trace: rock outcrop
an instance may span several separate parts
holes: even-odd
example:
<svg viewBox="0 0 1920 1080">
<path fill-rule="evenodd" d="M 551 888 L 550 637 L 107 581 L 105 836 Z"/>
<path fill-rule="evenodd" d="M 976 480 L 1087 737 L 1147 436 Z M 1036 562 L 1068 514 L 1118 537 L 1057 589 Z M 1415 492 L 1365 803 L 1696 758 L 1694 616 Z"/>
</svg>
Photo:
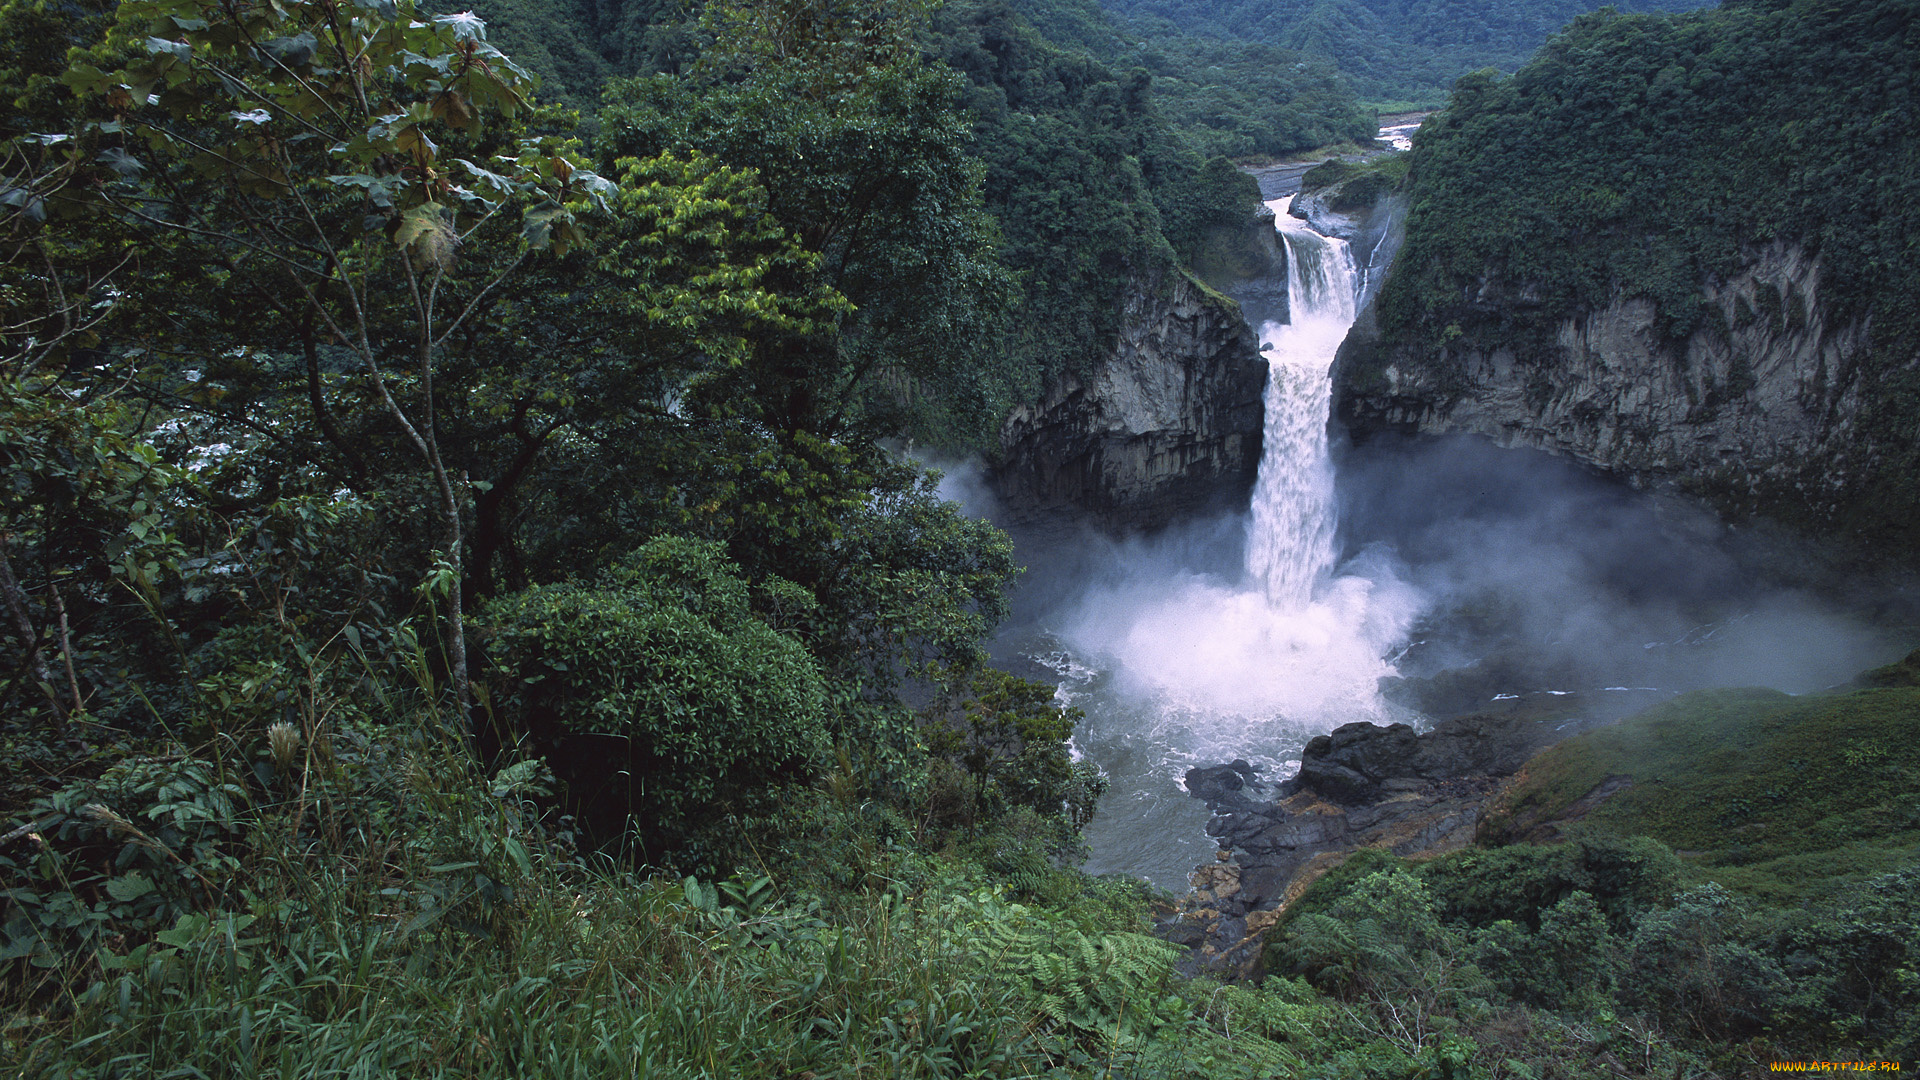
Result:
<svg viewBox="0 0 1920 1080">
<path fill-rule="evenodd" d="M 1503 446 L 1532 447 L 1572 457 L 1641 486 L 1670 486 L 1705 497 L 1723 511 L 1818 517 L 1834 512 L 1862 462 L 1852 430 L 1864 400 L 1854 366 L 1869 341 L 1865 321 L 1831 323 L 1820 302 L 1820 265 L 1800 247 L 1779 242 L 1751 253 L 1742 273 L 1702 286 L 1711 315 L 1684 341 L 1664 335 L 1651 300 L 1626 297 L 1558 323 L 1547 346 L 1417 349 L 1369 334 L 1364 320 L 1335 363 L 1335 412 L 1357 440 L 1382 429 L 1413 433 L 1475 432 Z M 1518 313 L 1538 307 L 1522 287 L 1488 285 L 1473 302 L 1476 311 Z"/>
<path fill-rule="evenodd" d="M 1266 366 L 1254 335 L 1232 301 L 1177 270 L 1141 274 L 1125 292 L 1122 326 L 1112 354 L 1091 372 L 1056 377 L 1038 402 L 1015 409 L 1003 425 L 1000 457 L 992 476 L 1013 519 L 1063 514 L 1088 518 L 1117 531 L 1155 529 L 1178 518 L 1221 506 L 1246 504 L 1260 460 Z"/>
<path fill-rule="evenodd" d="M 1298 774 L 1281 784 L 1266 786 L 1246 761 L 1188 771 L 1188 793 L 1204 800 L 1215 815 L 1207 830 L 1222 846 L 1217 863 L 1197 869 L 1192 893 L 1161 921 L 1161 935 L 1193 950 L 1188 967 L 1236 977 L 1256 975 L 1265 930 L 1275 923 L 1279 909 L 1355 849 L 1380 848 L 1401 856 L 1454 850 L 1471 844 L 1488 801 L 1538 750 L 1575 732 L 1569 725 L 1526 713 L 1456 717 L 1418 735 L 1407 725 L 1348 724 L 1308 742 Z"/>
<path fill-rule="evenodd" d="M 1377 188 L 1371 173 L 1299 194 L 1291 202 L 1289 213 L 1308 222 L 1317 231 L 1346 241 L 1360 277 L 1359 307 L 1366 309 L 1375 299 L 1404 240 L 1407 205 L 1406 196 L 1394 190 Z"/>
<path fill-rule="evenodd" d="M 1289 317 L 1286 252 L 1275 227 L 1273 211 L 1263 205 L 1238 228 L 1217 227 L 1194 258 L 1194 271 L 1207 285 L 1233 299 L 1240 307 L 1242 320 L 1257 333 L 1268 322 L 1285 322 Z"/>
</svg>

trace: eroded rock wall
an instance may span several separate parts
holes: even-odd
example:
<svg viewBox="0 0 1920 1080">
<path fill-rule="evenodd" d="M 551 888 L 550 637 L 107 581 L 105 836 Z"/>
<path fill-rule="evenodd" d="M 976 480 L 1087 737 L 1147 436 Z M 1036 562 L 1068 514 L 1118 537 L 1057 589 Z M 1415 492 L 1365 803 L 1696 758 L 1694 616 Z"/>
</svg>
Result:
<svg viewBox="0 0 1920 1080">
<path fill-rule="evenodd" d="M 1817 515 L 1824 503 L 1836 505 L 1846 487 L 1848 457 L 1860 451 L 1850 436 L 1863 401 L 1854 363 L 1869 342 L 1865 322 L 1830 322 L 1820 303 L 1820 266 L 1799 247 L 1778 243 L 1752 254 L 1742 273 L 1702 288 L 1711 314 L 1684 342 L 1664 335 L 1651 301 L 1630 297 L 1560 322 L 1546 348 L 1417 349 L 1358 332 L 1343 349 L 1335 367 L 1337 415 L 1357 437 L 1388 429 L 1411 433 L 1470 432 L 1507 446 L 1525 446 L 1567 455 L 1636 483 L 1669 484 L 1707 497 L 1724 510 L 1765 512 L 1787 493 Z M 1529 303 L 1523 288 L 1477 298 L 1486 309 L 1525 312 Z"/>
<path fill-rule="evenodd" d="M 1253 333 L 1231 300 L 1176 270 L 1139 274 L 1123 294 L 1122 328 L 1111 355 L 1091 372 L 1055 378 L 1040 401 L 1014 410 L 1003 425 L 1000 458 L 993 475 L 998 493 L 1016 519 L 1061 514 L 1091 519 L 1115 531 L 1148 530 L 1214 507 L 1246 504 L 1260 460 L 1266 366 Z"/>
</svg>

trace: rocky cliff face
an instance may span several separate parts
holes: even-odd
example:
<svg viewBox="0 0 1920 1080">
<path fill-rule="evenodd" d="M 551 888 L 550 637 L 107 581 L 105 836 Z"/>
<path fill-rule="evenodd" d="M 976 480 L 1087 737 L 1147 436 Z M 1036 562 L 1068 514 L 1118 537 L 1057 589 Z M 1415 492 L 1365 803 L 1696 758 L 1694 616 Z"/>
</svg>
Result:
<svg viewBox="0 0 1920 1080">
<path fill-rule="evenodd" d="M 1210 287 L 1233 299 L 1240 307 L 1242 320 L 1257 333 L 1266 322 L 1286 322 L 1289 317 L 1286 250 L 1275 227 L 1273 211 L 1263 205 L 1237 228 L 1216 228 L 1194 260 L 1194 272 Z"/>
<path fill-rule="evenodd" d="M 1122 328 L 1112 354 L 1091 372 L 1054 379 L 1039 402 L 1014 410 L 1003 426 L 995 486 L 1015 518 L 1062 513 L 1088 517 L 1117 530 L 1151 529 L 1214 506 L 1245 504 L 1260 458 L 1266 366 L 1254 336 L 1234 304 L 1204 285 L 1174 270 L 1140 274 L 1125 291 Z"/>
<path fill-rule="evenodd" d="M 1703 288 L 1711 316 L 1684 342 L 1662 334 L 1651 301 L 1628 298 L 1559 322 L 1544 350 L 1536 345 L 1523 356 L 1511 347 L 1422 350 L 1357 331 L 1335 362 L 1336 413 L 1358 439 L 1378 430 L 1479 433 L 1504 446 L 1533 447 L 1570 456 L 1637 483 L 1668 484 L 1706 496 L 1724 511 L 1777 511 L 1786 502 L 1816 516 L 1836 510 L 1862 447 L 1851 437 L 1864 400 L 1854 363 L 1869 343 L 1865 321 L 1831 323 L 1820 305 L 1820 266 L 1799 247 L 1778 243 L 1751 254 L 1742 273 Z M 1525 314 L 1530 304 L 1524 289 L 1489 287 L 1474 302 L 1478 310 Z"/>
<path fill-rule="evenodd" d="M 1307 221 L 1317 232 L 1347 241 L 1360 277 L 1359 306 L 1364 309 L 1374 300 L 1404 239 L 1407 203 L 1404 195 L 1394 191 L 1377 194 L 1367 191 L 1369 177 L 1300 193 L 1291 204 L 1289 213 Z"/>
</svg>

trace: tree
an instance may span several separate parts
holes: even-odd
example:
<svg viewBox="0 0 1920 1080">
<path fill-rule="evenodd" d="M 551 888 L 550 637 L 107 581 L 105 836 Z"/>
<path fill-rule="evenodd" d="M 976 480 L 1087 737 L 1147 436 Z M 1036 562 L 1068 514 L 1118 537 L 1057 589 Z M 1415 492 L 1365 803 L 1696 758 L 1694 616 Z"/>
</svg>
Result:
<svg viewBox="0 0 1920 1080">
<path fill-rule="evenodd" d="M 120 5 L 111 41 L 142 41 L 142 54 L 110 73 L 87 61 L 73 65 L 64 80 L 78 95 L 102 100 L 116 119 L 86 123 L 78 141 L 98 153 L 99 169 L 60 192 L 73 202 L 92 202 L 138 238 L 199 259 L 198 267 L 266 314 L 303 327 L 306 365 L 317 398 L 322 349 L 341 351 L 364 371 L 385 414 L 428 467 L 438 499 L 441 563 L 454 582 L 462 578 L 464 481 L 449 469 L 436 422 L 435 378 L 437 361 L 492 294 L 513 278 L 536 249 L 562 254 L 582 238 L 575 216 L 612 187 L 548 141 L 513 142 L 510 120 L 526 106 L 527 78 L 485 40 L 482 24 L 468 14 L 416 21 L 410 4 L 387 16 L 378 4 L 262 4 L 213 0 L 137 0 Z M 464 715 L 469 689 L 461 589 L 447 590 L 448 663 L 455 700 Z M 518 209 L 525 247 L 484 260 L 463 260 L 461 251 Z M 315 401 L 314 419 L 350 464 L 361 456 L 338 431 L 324 402 Z M 442 142 L 470 154 L 442 153 Z"/>
<path fill-rule="evenodd" d="M 67 244 L 79 237 L 141 269 L 90 287 L 117 299 L 108 347 L 142 372 L 129 391 L 232 432 L 254 474 L 236 496 L 255 500 L 286 488 L 380 490 L 410 501 L 424 467 L 429 579 L 444 584 L 447 674 L 463 715 L 469 692 L 465 612 L 475 596 L 492 593 L 498 556 L 513 549 L 508 518 L 557 440 L 597 424 L 667 417 L 701 377 L 742 365 L 756 340 L 813 334 L 847 308 L 831 289 L 809 281 L 818 258 L 796 246 L 764 211 L 765 193 L 748 175 L 696 154 L 617 160 L 617 184 L 587 168 L 561 114 L 530 108 L 530 79 L 486 41 L 484 26 L 469 13 L 417 20 L 411 7 L 318 0 L 282 5 L 214 0 L 138 0 L 121 6 L 108 44 L 71 68 L 64 81 L 99 111 L 60 141 L 60 167 L 15 202 L 85 223 L 51 234 Z M 22 136 L 8 144 L 21 159 L 49 141 Z"/>
<path fill-rule="evenodd" d="M 739 370 L 742 401 L 751 401 L 764 421 L 779 430 L 824 435 L 899 430 L 918 408 L 958 409 L 973 424 L 996 421 L 1006 377 L 993 368 L 991 348 L 1012 284 L 996 255 L 994 227 L 980 200 L 981 165 L 969 155 L 969 125 L 955 109 L 958 85 L 952 74 L 922 58 L 913 38 L 925 15 L 918 5 L 891 0 L 728 0 L 708 5 L 700 23 L 709 43 L 690 80 L 662 76 L 614 83 L 607 92 L 601 157 L 695 150 L 755 171 L 767 188 L 771 213 L 818 261 L 820 281 L 850 301 L 850 307 L 821 333 L 765 341 Z"/>
<path fill-rule="evenodd" d="M 640 547 L 589 585 L 567 583 L 536 587 L 498 601 L 488 611 L 496 626 L 493 654 L 499 670 L 497 715 L 551 761 L 580 807 L 584 826 L 603 837 L 637 830 L 652 860 L 679 855 L 692 843 L 728 849 L 723 814 L 764 812 L 768 795 L 789 778 L 808 778 L 826 753 L 825 688 L 812 658 L 799 643 L 752 616 L 748 588 L 715 544 L 661 536 Z"/>
</svg>

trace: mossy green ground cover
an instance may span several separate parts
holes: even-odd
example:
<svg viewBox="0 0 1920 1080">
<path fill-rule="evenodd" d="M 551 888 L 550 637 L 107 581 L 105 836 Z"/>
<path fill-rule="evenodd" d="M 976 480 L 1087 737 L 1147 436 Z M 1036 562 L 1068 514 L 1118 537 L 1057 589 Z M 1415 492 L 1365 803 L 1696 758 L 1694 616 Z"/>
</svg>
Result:
<svg viewBox="0 0 1920 1080">
<path fill-rule="evenodd" d="M 1579 827 L 1622 835 L 1649 835 L 1677 849 L 1707 878 L 1746 892 L 1781 900 L 1826 893 L 1846 883 L 1914 861 L 1920 845 L 1920 688 L 1893 687 L 1801 698 L 1755 688 L 1691 693 L 1617 725 L 1561 743 L 1536 759 L 1489 828 L 1495 836 L 1521 822 L 1559 819 L 1611 777 L 1631 777 L 1631 783 L 1585 812 Z"/>
<path fill-rule="evenodd" d="M 1617 724 L 1561 743 L 1533 759 L 1482 826 L 1482 846 L 1413 863 L 1378 851 L 1358 852 L 1307 890 L 1268 939 L 1267 964 L 1337 997 L 1378 1000 L 1466 1023 L 1483 1049 L 1495 1035 L 1473 1019 L 1522 1005 L 1520 1016 L 1571 1020 L 1617 1040 L 1646 1038 L 1648 1048 L 1671 1042 L 1698 1055 L 1664 1067 L 1739 1076 L 1775 1060 L 1911 1060 L 1920 1050 L 1920 693 L 1905 662 L 1863 674 L 1857 690 L 1801 698 L 1755 688 L 1690 693 Z M 1595 1063 L 1533 1045 L 1513 1059 L 1535 1076 L 1584 1074 Z"/>
</svg>

